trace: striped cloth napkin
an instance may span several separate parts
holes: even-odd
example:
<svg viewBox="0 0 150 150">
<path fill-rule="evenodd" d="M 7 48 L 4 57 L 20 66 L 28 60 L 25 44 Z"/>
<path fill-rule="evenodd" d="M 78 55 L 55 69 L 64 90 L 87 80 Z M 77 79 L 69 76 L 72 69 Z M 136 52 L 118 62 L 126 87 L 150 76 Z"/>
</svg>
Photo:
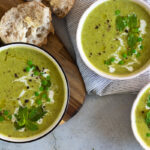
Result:
<svg viewBox="0 0 150 150">
<path fill-rule="evenodd" d="M 54 19 L 54 24 L 56 32 L 72 55 L 76 60 L 78 66 L 83 78 L 88 94 L 93 93 L 94 93 L 101 96 L 105 95 L 123 93 L 135 93 L 139 91 L 143 86 L 149 82 L 150 82 L 150 71 L 147 72 L 136 78 L 130 80 L 124 81 L 125 80 L 120 81 L 116 81 L 107 79 L 100 76 L 96 74 L 88 68 L 85 65 L 81 59 L 78 52 L 76 42 L 76 32 L 77 28 L 80 18 L 85 10 L 93 3 L 97 0 L 76 0 L 75 5 L 71 11 L 66 18 L 62 20 L 55 18 Z M 150 4 L 150 0 L 145 0 L 146 2 Z"/>
</svg>

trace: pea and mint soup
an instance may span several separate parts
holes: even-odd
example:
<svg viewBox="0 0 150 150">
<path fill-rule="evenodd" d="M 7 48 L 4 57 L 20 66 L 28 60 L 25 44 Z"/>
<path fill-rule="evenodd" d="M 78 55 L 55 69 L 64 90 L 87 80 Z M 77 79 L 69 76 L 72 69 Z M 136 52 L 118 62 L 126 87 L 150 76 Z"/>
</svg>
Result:
<svg viewBox="0 0 150 150">
<path fill-rule="evenodd" d="M 89 61 L 98 69 L 108 74 L 121 75 L 126 75 L 138 70 L 148 62 L 150 54 L 150 41 L 149 43 L 150 35 L 150 16 L 145 10 L 145 9 L 135 3 L 128 0 L 109 0 L 97 6 L 88 16 L 83 26 L 81 38 L 82 40 L 82 46 L 85 54 Z"/>
<path fill-rule="evenodd" d="M 150 146 L 150 88 L 148 89 L 147 89 L 145 93 L 142 96 L 139 101 L 135 112 L 136 124 L 137 129 L 138 133 L 145 143 L 149 146 Z"/>
<path fill-rule="evenodd" d="M 65 83 L 61 73 L 60 72 L 54 62 L 50 60 L 47 56 L 42 53 L 26 47 L 16 47 L 12 48 L 9 48 L 5 50 L 0 52 L 0 113 L 0 134 L 10 137 L 15 138 L 23 138 L 28 137 L 39 134 L 45 130 L 53 124 L 60 115 L 63 105 L 65 101 Z"/>
</svg>

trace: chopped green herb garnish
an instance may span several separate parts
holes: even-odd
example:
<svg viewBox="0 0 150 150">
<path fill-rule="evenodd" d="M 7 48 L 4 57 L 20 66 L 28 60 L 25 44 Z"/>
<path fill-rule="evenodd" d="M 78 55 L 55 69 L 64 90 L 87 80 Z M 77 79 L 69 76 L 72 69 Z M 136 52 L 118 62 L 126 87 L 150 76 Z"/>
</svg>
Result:
<svg viewBox="0 0 150 150">
<path fill-rule="evenodd" d="M 47 80 L 42 80 L 42 85 L 45 86 L 49 83 L 48 82 Z"/>
<path fill-rule="evenodd" d="M 150 133 L 146 133 L 146 136 L 149 137 L 150 137 Z"/>
<path fill-rule="evenodd" d="M 42 106 L 35 107 L 33 106 L 29 111 L 29 119 L 32 121 L 37 121 L 42 118 L 43 118 L 43 117 L 46 113 L 47 112 L 43 110 Z"/>
<path fill-rule="evenodd" d="M 138 39 L 138 42 L 144 41 L 143 40 L 140 36 Z"/>
<path fill-rule="evenodd" d="M 35 92 L 35 96 L 39 96 L 40 94 L 37 92 Z"/>
<path fill-rule="evenodd" d="M 136 50 L 134 48 L 131 52 L 133 53 L 131 54 L 135 54 L 136 52 Z"/>
<path fill-rule="evenodd" d="M 46 98 L 47 96 L 47 94 L 43 94 L 42 97 L 42 98 Z"/>
<path fill-rule="evenodd" d="M 38 127 L 36 123 L 36 121 L 37 121 L 42 118 L 43 118 L 44 114 L 45 116 L 46 111 L 43 110 L 42 106 L 36 107 L 32 106 L 34 107 L 32 107 L 29 109 L 26 107 L 19 107 L 19 109 L 18 114 L 15 115 L 16 119 L 16 122 L 14 124 L 15 128 L 18 130 L 25 127 L 26 128 L 30 130 L 34 131 L 38 129 Z"/>
<path fill-rule="evenodd" d="M 49 89 L 49 87 L 45 87 L 45 90 L 48 91 Z"/>
<path fill-rule="evenodd" d="M 112 57 L 109 59 L 104 61 L 104 64 L 109 65 L 110 65 L 116 60 L 114 59 L 116 58 Z M 50 83 L 49 83 L 50 85 L 52 84 Z"/>
<path fill-rule="evenodd" d="M 48 79 L 47 87 L 50 87 L 51 85 L 51 81 L 49 80 Z"/>
<path fill-rule="evenodd" d="M 49 98 L 47 98 L 47 102 L 50 102 L 52 100 Z"/>
<path fill-rule="evenodd" d="M 39 89 L 41 91 L 45 90 L 43 89 L 45 88 L 41 86 Z"/>
<path fill-rule="evenodd" d="M 104 63 L 104 64 L 109 65 L 111 65 L 111 62 L 109 60 L 105 60 Z"/>
<path fill-rule="evenodd" d="M 10 115 L 8 110 L 2 110 L 1 108 L 0 121 L 0 122 L 5 120 L 9 120 L 7 119 L 11 120 L 11 118 L 9 118 L 13 116 L 11 115 Z"/>
<path fill-rule="evenodd" d="M 9 119 L 11 120 L 12 119 L 12 115 L 9 115 L 8 118 Z"/>
<path fill-rule="evenodd" d="M 116 16 L 120 15 L 120 10 L 116 10 L 115 13 Z"/>
<path fill-rule="evenodd" d="M 45 78 L 48 80 L 50 80 L 50 76 L 49 75 Z"/>
<path fill-rule="evenodd" d="M 4 117 L 2 116 L 0 116 L 0 122 L 4 121 Z"/>
<path fill-rule="evenodd" d="M 29 72 L 31 69 L 29 66 L 25 68 L 26 72 Z"/>
<path fill-rule="evenodd" d="M 116 26 L 117 30 L 122 31 L 127 27 L 127 21 L 126 17 L 118 16 L 116 20 Z"/>
<path fill-rule="evenodd" d="M 39 91 L 37 91 L 34 93 L 37 98 L 36 98 L 35 102 L 36 104 L 30 108 L 26 107 L 19 107 L 19 110 L 17 114 L 15 114 L 16 121 L 15 121 L 14 125 L 17 130 L 20 129 L 25 128 L 34 131 L 38 129 L 38 127 L 36 121 L 37 121 L 42 118 L 43 118 L 46 113 L 43 108 L 42 105 L 42 100 L 46 100 L 44 101 L 46 102 L 51 100 L 48 98 L 47 90 L 49 90 L 51 85 L 50 75 L 46 76 L 42 75 L 46 73 L 41 71 L 37 65 L 33 64 L 31 60 L 27 61 L 27 63 L 28 66 L 25 68 L 25 71 L 29 72 L 32 68 L 33 74 L 30 75 L 33 77 L 33 75 L 40 77 L 35 79 L 39 79 L 41 82 L 41 88 L 40 86 Z M 6 117 L 0 116 L 2 121 L 4 119 L 9 120 L 7 119 L 11 120 L 12 119 L 12 115 L 10 115 L 6 110 L 5 112 L 3 111 Z M 111 61 L 113 61 L 112 59 Z"/>
<path fill-rule="evenodd" d="M 150 111 L 148 112 L 147 112 L 145 121 L 146 121 L 147 126 L 150 128 Z"/>
<path fill-rule="evenodd" d="M 43 104 L 41 103 L 43 102 L 39 99 L 35 101 L 37 102 L 36 103 L 39 105 Z"/>
<path fill-rule="evenodd" d="M 26 126 L 29 130 L 34 131 L 38 130 L 38 126 L 34 123 L 29 120 L 28 121 L 26 124 Z"/>
<path fill-rule="evenodd" d="M 6 110 L 5 109 L 3 113 L 5 114 L 3 115 L 8 115 L 10 113 Z"/>
<path fill-rule="evenodd" d="M 33 64 L 32 67 L 33 72 L 36 68 Z"/>
<path fill-rule="evenodd" d="M 123 58 L 127 58 L 127 54 L 125 53 L 121 56 L 123 56 Z"/>
<path fill-rule="evenodd" d="M 105 59 L 104 64 L 106 64 L 107 66 L 107 61 Z"/>
<path fill-rule="evenodd" d="M 141 38 L 139 33 L 140 31 L 139 26 L 139 22 L 137 17 L 135 13 L 131 14 L 127 16 L 120 16 L 120 15 L 116 17 L 116 29 L 121 32 L 125 30 L 125 31 L 128 35 L 127 34 L 128 38 L 127 36 L 128 51 L 127 54 L 124 54 L 122 56 L 123 58 L 127 58 L 127 55 L 129 56 L 133 56 L 131 55 L 136 54 L 136 57 L 139 57 L 140 55 L 140 53 L 139 53 L 135 50 L 137 46 L 138 41 L 139 42 L 142 42 L 143 40 L 142 36 Z M 141 44 L 140 49 L 143 49 L 143 47 Z M 120 61 L 119 64 L 121 63 L 122 65 L 122 61 Z M 110 62 L 106 62 L 106 64 L 108 63 Z M 127 29 L 127 33 L 126 31 Z"/>
<path fill-rule="evenodd" d="M 131 33 L 129 33 L 128 37 L 127 41 L 128 39 L 128 44 L 131 49 L 134 49 L 137 43 L 137 36 L 135 34 Z"/>
<path fill-rule="evenodd" d="M 150 99 L 148 99 L 147 104 L 148 107 L 150 107 Z"/>
<path fill-rule="evenodd" d="M 110 62 L 114 62 L 115 60 L 115 58 L 113 56 L 111 59 L 110 57 Z"/>
<path fill-rule="evenodd" d="M 147 102 L 147 106 L 150 107 L 150 97 L 149 95 Z"/>
<path fill-rule="evenodd" d="M 130 51 L 127 52 L 128 56 L 132 56 L 132 52 Z"/>
<path fill-rule="evenodd" d="M 34 75 L 38 76 L 40 74 L 37 70 L 36 72 L 35 70 Z"/>
<path fill-rule="evenodd" d="M 31 60 L 28 60 L 27 64 L 30 66 L 34 65 L 33 64 Z"/>
<path fill-rule="evenodd" d="M 137 26 L 137 18 L 136 14 L 131 14 L 133 15 L 129 15 L 128 18 L 128 26 L 131 28 L 136 28 Z"/>
<path fill-rule="evenodd" d="M 136 55 L 136 57 L 140 57 L 141 54 L 138 52 Z"/>
<path fill-rule="evenodd" d="M 140 47 L 141 51 L 143 49 L 143 45 L 141 45 Z"/>
<path fill-rule="evenodd" d="M 118 62 L 120 63 L 118 64 L 123 65 L 124 63 L 124 61 L 122 60 Z"/>
<path fill-rule="evenodd" d="M 139 28 L 133 28 L 131 31 L 134 33 L 139 33 Z"/>
</svg>

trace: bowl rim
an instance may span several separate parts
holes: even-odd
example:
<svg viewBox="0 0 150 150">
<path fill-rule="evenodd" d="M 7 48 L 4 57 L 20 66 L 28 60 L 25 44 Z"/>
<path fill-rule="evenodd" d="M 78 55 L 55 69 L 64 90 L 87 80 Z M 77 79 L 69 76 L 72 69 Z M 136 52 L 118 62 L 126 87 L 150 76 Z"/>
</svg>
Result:
<svg viewBox="0 0 150 150">
<path fill-rule="evenodd" d="M 150 89 L 150 83 L 149 83 L 145 86 L 144 86 L 138 94 L 136 98 L 133 103 L 131 110 L 130 118 L 131 122 L 131 126 L 133 134 L 135 138 L 143 148 L 147 150 L 150 149 L 150 145 L 149 147 L 140 136 L 138 133 L 136 125 L 136 120 L 135 113 L 138 103 L 140 100 L 142 96 L 146 91 L 149 87 Z"/>
<path fill-rule="evenodd" d="M 44 49 L 40 47 L 33 44 L 21 42 L 13 42 L 15 43 L 11 43 L 5 44 L 1 46 L 0 45 L 0 49 L 3 48 L 8 47 L 6 46 L 11 46 L 12 44 L 12 47 L 18 46 L 19 48 L 18 44 L 19 45 L 23 47 L 29 46 L 31 49 L 33 46 L 33 50 L 35 47 L 36 51 L 37 49 L 43 53 L 44 53 L 48 56 L 52 58 L 51 59 L 57 67 L 61 73 L 64 77 L 64 83 L 66 87 L 65 86 L 66 90 L 66 96 L 65 100 L 66 102 L 64 108 L 61 113 L 60 116 L 60 118 L 58 117 L 59 118 L 57 122 L 57 123 L 54 124 L 54 126 L 42 135 L 39 135 L 42 133 L 38 133 L 36 138 L 36 133 L 33 138 L 32 140 L 32 136 L 30 137 L 24 138 L 20 138 L 23 139 L 19 141 L 15 140 L 17 141 L 14 140 L 14 141 L 9 138 L 10 140 L 7 140 L 0 137 L 0 140 L 10 143 L 14 143 L 19 144 L 24 143 L 28 143 L 39 140 L 40 139 L 44 137 L 53 131 L 59 124 L 62 120 L 67 110 L 69 102 L 70 96 L 70 92 L 69 83 L 66 75 L 64 70 L 58 61 L 54 56 Z M 31 140 L 28 140 L 28 138 L 31 138 Z M 15 139 L 18 139 L 19 140 L 19 137 Z M 44 129 L 43 132 L 45 131 Z"/>
<path fill-rule="evenodd" d="M 144 73 L 150 69 L 150 60 L 140 68 L 137 70 L 131 73 L 122 75 L 114 75 L 110 73 L 110 74 L 103 71 L 97 68 L 90 62 L 85 54 L 83 49 L 81 40 L 82 40 L 81 36 L 83 27 L 86 20 L 88 16 L 95 8 L 104 3 L 110 0 L 97 0 L 85 10 L 80 19 L 77 28 L 76 35 L 76 39 L 77 49 L 81 58 L 86 66 L 91 70 L 100 76 L 101 76 L 108 79 L 115 80 L 125 80 L 132 79 Z M 149 14 L 150 16 L 150 7 L 145 1 L 141 0 L 129 0 L 137 4 L 145 9 Z"/>
</svg>

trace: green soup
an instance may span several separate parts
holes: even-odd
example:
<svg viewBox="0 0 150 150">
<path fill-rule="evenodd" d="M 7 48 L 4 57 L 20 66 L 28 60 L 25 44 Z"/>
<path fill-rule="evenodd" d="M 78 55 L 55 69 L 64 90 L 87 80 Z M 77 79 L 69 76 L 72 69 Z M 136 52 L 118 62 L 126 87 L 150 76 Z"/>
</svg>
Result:
<svg viewBox="0 0 150 150">
<path fill-rule="evenodd" d="M 37 51 L 30 48 L 22 47 L 15 47 L 13 48 L 9 48 L 0 52 L 0 113 L 0 134 L 10 137 L 15 138 L 23 138 L 33 136 L 38 134 L 42 132 L 52 125 L 60 115 L 62 111 L 62 107 L 64 106 L 66 89 L 64 80 L 61 73 L 57 67 L 47 56 L 42 53 Z"/>
<path fill-rule="evenodd" d="M 145 93 L 142 96 L 139 101 L 135 111 L 136 125 L 138 133 L 145 143 L 149 146 L 150 146 L 150 88 L 148 89 L 147 89 Z"/>
<path fill-rule="evenodd" d="M 96 7 L 88 16 L 83 26 L 82 33 L 82 46 L 85 54 L 89 61 L 98 69 L 108 74 L 120 75 L 124 75 L 132 73 L 138 70 L 148 62 L 150 54 L 150 46 L 149 42 L 150 36 L 150 18 L 149 14 L 145 11 L 146 10 L 135 3 L 128 0 L 110 0 L 103 3 Z"/>
</svg>

